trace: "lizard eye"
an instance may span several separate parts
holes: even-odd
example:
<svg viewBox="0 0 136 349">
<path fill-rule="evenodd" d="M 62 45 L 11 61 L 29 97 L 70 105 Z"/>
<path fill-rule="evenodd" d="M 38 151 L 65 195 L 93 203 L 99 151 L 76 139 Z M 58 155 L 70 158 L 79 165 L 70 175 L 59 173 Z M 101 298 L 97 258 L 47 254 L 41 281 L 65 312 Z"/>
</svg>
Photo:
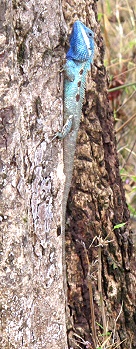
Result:
<svg viewBox="0 0 136 349">
<path fill-rule="evenodd" d="M 91 37 L 92 37 L 92 34 L 91 33 L 87 34 Z"/>
</svg>

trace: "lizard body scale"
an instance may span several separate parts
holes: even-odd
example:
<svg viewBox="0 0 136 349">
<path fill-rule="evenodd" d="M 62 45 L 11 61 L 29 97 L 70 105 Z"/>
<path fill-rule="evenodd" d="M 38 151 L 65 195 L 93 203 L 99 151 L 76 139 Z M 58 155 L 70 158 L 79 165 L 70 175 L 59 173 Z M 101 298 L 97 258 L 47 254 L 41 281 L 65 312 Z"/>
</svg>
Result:
<svg viewBox="0 0 136 349">
<path fill-rule="evenodd" d="M 76 144 L 77 135 L 79 127 L 82 112 L 82 108 L 85 92 L 86 78 L 88 70 L 90 70 L 90 66 L 93 61 L 94 51 L 94 35 L 93 31 L 88 28 L 80 21 L 76 21 L 73 26 L 72 32 L 70 38 L 70 47 L 66 55 L 66 63 L 64 66 L 64 124 L 62 132 L 58 132 L 56 135 L 58 138 L 63 139 L 64 144 L 63 153 L 64 168 L 65 180 L 63 197 L 62 202 L 62 259 L 64 275 L 63 274 L 64 282 L 64 288 L 66 299 L 66 276 L 65 253 L 65 219 L 67 202 L 72 178 L 74 159 Z"/>
</svg>

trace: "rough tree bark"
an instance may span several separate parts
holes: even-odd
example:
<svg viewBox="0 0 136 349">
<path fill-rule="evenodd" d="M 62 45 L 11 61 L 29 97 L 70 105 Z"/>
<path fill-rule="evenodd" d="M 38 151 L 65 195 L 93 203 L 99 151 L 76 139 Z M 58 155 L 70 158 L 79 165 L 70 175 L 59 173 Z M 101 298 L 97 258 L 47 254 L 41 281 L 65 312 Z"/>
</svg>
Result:
<svg viewBox="0 0 136 349">
<path fill-rule="evenodd" d="M 59 121 L 62 126 L 62 99 L 63 93 L 60 72 L 60 67 L 64 54 L 64 50 L 60 44 L 60 38 L 65 36 L 65 25 L 59 1 L 8 1 L 1 1 L 0 9 L 1 21 L 1 45 L 2 49 L 0 57 L 2 66 L 1 103 L 0 111 L 1 121 L 1 160 L 0 164 L 1 172 L 1 229 L 2 261 L 1 265 L 2 335 L 1 348 L 53 348 L 57 349 L 64 348 L 66 344 L 66 336 L 62 272 L 61 253 L 61 236 L 57 235 L 56 224 L 60 225 L 61 217 L 61 204 L 64 178 L 63 174 L 62 143 L 49 143 L 54 133 L 59 127 Z"/>
<path fill-rule="evenodd" d="M 66 255 L 67 261 L 68 293 L 72 327 L 69 326 L 68 336 L 71 347 L 76 347 L 77 336 L 73 342 L 75 332 L 81 337 L 84 342 L 81 346 L 85 347 L 94 348 L 94 341 L 92 317 L 90 306 L 92 288 L 94 301 L 96 330 L 97 334 L 101 332 L 101 327 L 107 326 L 106 330 L 110 332 L 110 339 L 105 348 L 136 348 L 136 334 L 135 289 L 136 285 L 135 260 L 133 253 L 132 234 L 130 226 L 129 215 L 122 183 L 119 172 L 119 165 L 117 156 L 113 114 L 109 108 L 107 92 L 107 79 L 103 62 L 104 48 L 102 39 L 99 30 L 99 26 L 96 22 L 97 15 L 96 2 L 92 1 L 88 2 L 86 7 L 83 1 L 79 10 L 76 8 L 80 5 L 75 2 L 69 3 L 63 1 L 63 6 L 65 17 L 68 22 L 76 17 L 77 11 L 81 13 L 82 17 L 90 28 L 93 22 L 96 43 L 94 64 L 88 78 L 86 97 L 86 102 L 83 108 L 83 115 L 78 136 L 73 179 L 67 209 Z M 114 230 L 114 226 L 124 222 L 126 225 Z M 104 341 L 104 337 L 102 341 L 97 342 L 98 347 Z"/>
<path fill-rule="evenodd" d="M 64 56 L 64 45 L 66 38 L 66 21 L 70 31 L 70 25 L 78 18 L 88 25 L 95 29 L 96 47 L 95 64 L 88 79 L 88 85 L 82 120 L 78 140 L 73 181 L 67 213 L 69 218 L 67 233 L 67 265 L 70 315 L 73 320 L 73 328 L 69 327 L 69 344 L 74 348 L 78 347 L 73 341 L 73 332 L 80 334 L 82 338 L 92 342 L 92 328 L 87 277 L 88 269 L 87 250 L 91 265 L 98 258 L 97 241 L 89 248 L 93 238 L 100 235 L 104 239 L 108 234 L 108 240 L 114 240 L 102 248 L 102 265 L 103 297 L 106 304 L 106 315 L 109 322 L 109 330 L 113 330 L 116 319 L 122 305 L 122 310 L 116 325 L 116 340 L 127 338 L 121 348 L 136 348 L 134 301 L 134 285 L 133 264 L 129 225 L 129 216 L 119 175 L 113 128 L 113 119 L 109 109 L 106 90 L 105 70 L 103 66 L 103 46 L 97 22 L 95 1 L 63 1 L 63 14 L 60 2 L 51 0 L 43 1 L 5 0 L 0 3 L 1 49 L 0 57 L 2 68 L 2 74 L 0 114 L 1 120 L 0 136 L 1 150 L 0 168 L 1 182 L 1 249 L 2 253 L 1 274 L 1 293 L 2 305 L 1 309 L 2 331 L 1 348 L 20 348 L 67 348 L 61 253 L 61 237 L 59 228 L 61 223 L 61 205 L 64 180 L 62 143 L 57 141 L 50 143 L 52 136 L 62 125 L 62 101 L 63 89 L 61 69 Z M 93 281 L 96 319 L 101 324 L 101 317 L 96 280 L 98 266 L 93 270 L 96 277 Z M 123 229 L 113 231 L 113 225 L 123 222 L 127 223 Z"/>
</svg>

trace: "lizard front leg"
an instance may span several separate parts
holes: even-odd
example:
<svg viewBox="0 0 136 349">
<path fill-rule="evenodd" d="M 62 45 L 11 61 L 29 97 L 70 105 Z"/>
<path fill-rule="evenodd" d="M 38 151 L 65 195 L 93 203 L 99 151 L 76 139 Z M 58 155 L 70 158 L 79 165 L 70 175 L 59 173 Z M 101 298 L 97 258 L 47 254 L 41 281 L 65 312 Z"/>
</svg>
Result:
<svg viewBox="0 0 136 349">
<path fill-rule="evenodd" d="M 74 115 L 70 114 L 67 118 L 67 119 L 63 127 L 61 132 L 57 132 L 53 138 L 52 141 L 56 138 L 63 139 L 66 137 L 71 130 L 72 128 L 72 126 Z M 74 81 L 75 77 L 74 73 L 73 75 L 73 70 L 75 66 L 74 62 L 72 61 L 67 61 L 63 68 L 65 77 L 66 80 L 72 83 Z M 64 102 L 65 104 L 65 101 Z"/>
</svg>

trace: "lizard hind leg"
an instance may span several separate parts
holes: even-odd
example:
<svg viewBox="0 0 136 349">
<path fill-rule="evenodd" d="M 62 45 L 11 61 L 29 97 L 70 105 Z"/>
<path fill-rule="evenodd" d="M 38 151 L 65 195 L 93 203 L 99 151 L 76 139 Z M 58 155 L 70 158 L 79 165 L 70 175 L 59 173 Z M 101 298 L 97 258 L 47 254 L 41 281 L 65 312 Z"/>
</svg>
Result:
<svg viewBox="0 0 136 349">
<path fill-rule="evenodd" d="M 61 132 L 57 132 L 51 140 L 50 143 L 55 139 L 57 138 L 62 139 L 64 139 L 71 130 L 72 129 L 73 115 L 70 115 L 67 120 L 63 127 Z"/>
<path fill-rule="evenodd" d="M 57 137 L 57 138 L 62 139 L 64 139 L 68 134 L 71 130 L 72 126 L 73 119 L 73 115 L 70 115 L 67 120 L 64 126 L 63 127 L 61 132 L 57 132 L 57 133 L 54 137 L 53 139 Z"/>
</svg>

